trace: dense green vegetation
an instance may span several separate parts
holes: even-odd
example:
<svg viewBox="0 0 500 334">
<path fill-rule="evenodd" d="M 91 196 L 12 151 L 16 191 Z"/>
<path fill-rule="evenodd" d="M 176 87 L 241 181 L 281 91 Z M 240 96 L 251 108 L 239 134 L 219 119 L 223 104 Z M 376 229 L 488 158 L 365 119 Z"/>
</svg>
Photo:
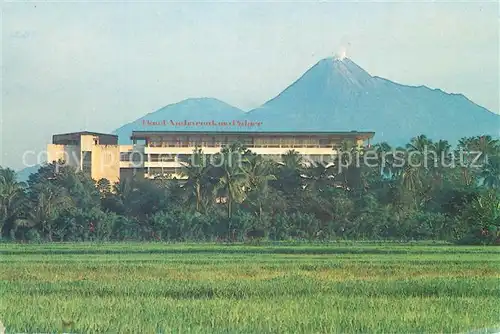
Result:
<svg viewBox="0 0 500 334">
<path fill-rule="evenodd" d="M 441 243 L 432 244 L 416 243 L 412 244 L 343 242 L 309 244 L 284 242 L 264 245 L 132 243 L 0 244 L 0 315 L 8 333 L 64 331 L 78 333 L 98 332 L 141 333 L 270 333 L 330 333 L 334 332 L 393 333 L 460 333 L 489 328 L 498 328 L 500 321 L 498 316 L 500 252 L 497 248 L 481 246 L 448 246 Z"/>
<path fill-rule="evenodd" d="M 302 157 L 292 150 L 284 155 L 280 164 L 254 154 L 240 145 L 225 146 L 219 154 L 208 159 L 201 150 L 195 150 L 183 170 L 189 181 L 158 179 L 152 181 L 139 178 L 126 179 L 112 187 L 107 179 L 95 182 L 85 175 L 59 163 L 45 165 L 24 184 L 16 181 L 14 171 L 0 168 L 0 225 L 2 238 L 33 241 L 161 240 L 166 241 L 241 241 L 245 239 L 287 240 L 292 239 L 315 240 L 360 239 L 379 240 L 441 240 L 472 244 L 493 244 L 499 242 L 500 210 L 500 146 L 498 141 L 488 136 L 465 138 L 454 149 L 445 141 L 433 142 L 424 136 L 418 136 L 403 148 L 393 149 L 386 143 L 360 149 L 345 141 L 339 148 L 332 166 L 322 163 L 305 166 Z"/>
</svg>

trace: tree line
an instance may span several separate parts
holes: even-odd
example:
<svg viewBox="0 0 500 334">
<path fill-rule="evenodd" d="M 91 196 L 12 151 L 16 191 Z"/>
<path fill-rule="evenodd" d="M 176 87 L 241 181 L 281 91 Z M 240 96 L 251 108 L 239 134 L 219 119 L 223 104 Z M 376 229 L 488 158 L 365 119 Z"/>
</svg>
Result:
<svg viewBox="0 0 500 334">
<path fill-rule="evenodd" d="M 36 242 L 49 241 L 123 241 L 127 240 L 162 241 L 239 241 L 265 238 L 269 240 L 325 240 L 348 239 L 383 240 L 443 240 L 467 244 L 500 244 L 500 142 L 489 136 L 463 138 L 455 148 L 446 141 L 433 141 L 422 135 L 412 139 L 405 147 L 392 148 L 387 142 L 368 147 L 358 147 L 346 141 L 337 147 L 334 161 L 305 164 L 304 157 L 292 150 L 283 155 L 280 163 L 253 153 L 239 143 L 223 147 L 219 153 L 209 158 L 197 147 L 181 169 L 187 180 L 160 178 L 153 180 L 131 177 L 113 185 L 106 179 L 95 181 L 85 174 L 59 162 L 44 165 L 24 183 L 18 181 L 14 170 L 0 167 L 0 239 Z M 449 163 L 460 160 L 459 164 Z"/>
</svg>

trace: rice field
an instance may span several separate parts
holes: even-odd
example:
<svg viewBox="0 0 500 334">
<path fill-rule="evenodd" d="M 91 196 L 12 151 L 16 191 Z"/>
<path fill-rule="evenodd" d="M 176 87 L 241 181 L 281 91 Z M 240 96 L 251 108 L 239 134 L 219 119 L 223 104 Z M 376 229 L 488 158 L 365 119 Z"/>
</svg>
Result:
<svg viewBox="0 0 500 334">
<path fill-rule="evenodd" d="M 412 245 L 361 243 L 247 245 L 134 243 L 110 244 L 89 244 L 44 244 L 40 245 L 0 244 L 0 318 L 8 333 L 30 332 L 117 333 L 406 333 L 467 333 L 480 330 L 500 328 L 500 249 L 492 247 L 462 247 L 445 245 L 417 244 Z"/>
</svg>

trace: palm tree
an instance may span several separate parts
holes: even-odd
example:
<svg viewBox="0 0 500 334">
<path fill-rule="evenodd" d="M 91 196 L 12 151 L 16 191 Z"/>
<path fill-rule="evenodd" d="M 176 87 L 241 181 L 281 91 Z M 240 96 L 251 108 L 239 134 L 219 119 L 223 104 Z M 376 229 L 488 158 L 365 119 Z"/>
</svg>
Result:
<svg viewBox="0 0 500 334">
<path fill-rule="evenodd" d="M 418 164 L 415 164 L 413 160 L 412 162 L 411 155 L 413 151 L 414 153 L 419 146 L 407 145 L 408 149 L 404 154 L 404 163 L 398 174 L 398 179 L 400 186 L 401 191 L 402 189 L 401 195 L 410 195 L 416 208 L 418 204 L 418 198 L 420 194 L 423 187 L 423 181 L 424 177 L 425 169 L 421 163 L 424 160 L 420 159 Z"/>
<path fill-rule="evenodd" d="M 412 138 L 409 144 L 407 144 L 407 148 L 410 150 L 422 152 L 423 153 L 426 149 L 427 147 L 431 146 L 432 142 L 431 140 L 424 135 L 419 135 L 419 136 Z"/>
<path fill-rule="evenodd" d="M 262 156 L 253 154 L 248 159 L 248 163 L 244 165 L 243 171 L 246 175 L 247 181 L 246 192 L 252 194 L 253 200 L 252 202 L 258 207 L 258 212 L 259 220 L 262 220 L 263 206 L 266 201 L 268 193 L 268 185 L 269 181 L 276 180 L 276 176 L 272 174 L 273 170 L 272 162 L 263 158 Z"/>
<path fill-rule="evenodd" d="M 406 146 L 408 153 L 409 153 L 408 158 L 410 161 L 407 162 L 413 165 L 414 161 L 411 159 L 414 155 L 415 151 L 419 153 L 419 157 L 416 164 L 414 166 L 418 165 L 420 167 L 427 168 L 428 166 L 429 158 L 426 154 L 428 153 L 430 148 L 432 150 L 433 144 L 431 140 L 424 135 L 419 135 L 419 136 L 412 138 L 410 142 Z"/>
<path fill-rule="evenodd" d="M 450 154 L 451 145 L 445 140 L 440 140 L 432 145 L 433 150 L 436 156 L 436 159 L 431 167 L 433 177 L 435 182 L 441 190 L 443 186 L 443 180 L 445 168 L 448 164 L 451 158 L 451 152 Z"/>
<path fill-rule="evenodd" d="M 47 182 L 48 183 L 41 183 L 35 186 L 35 189 L 32 189 L 34 196 L 33 208 L 31 214 L 31 219 L 39 226 L 41 231 L 45 232 L 49 241 L 52 241 L 54 229 L 53 225 L 59 213 L 63 211 L 67 208 L 73 205 L 71 198 L 67 193 L 66 189 Z"/>
<path fill-rule="evenodd" d="M 464 184 L 468 186 L 472 184 L 473 179 L 471 173 L 470 174 L 471 153 L 474 149 L 474 138 L 468 137 L 462 137 L 459 141 L 457 148 L 458 149 L 456 153 L 460 161 L 460 165 L 462 170 L 462 175 Z"/>
<path fill-rule="evenodd" d="M 201 213 L 203 204 L 203 194 L 205 189 L 209 183 L 209 174 L 212 167 L 210 164 L 207 164 L 206 157 L 200 148 L 195 148 L 191 157 L 188 162 L 183 162 L 183 166 L 180 174 L 187 177 L 187 181 L 184 188 L 191 189 L 195 199 L 196 205 L 196 211 Z"/>
<path fill-rule="evenodd" d="M 235 145 L 223 147 L 217 157 L 218 159 L 219 180 L 214 190 L 215 192 L 222 191 L 225 193 L 226 197 L 228 224 L 229 224 L 229 232 L 231 228 L 231 220 L 232 216 L 233 202 L 241 203 L 245 197 L 245 187 L 248 181 L 246 173 L 244 172 L 243 165 L 247 163 L 248 160 L 244 151 L 241 146 Z"/>
<path fill-rule="evenodd" d="M 306 175 L 308 184 L 310 189 L 320 192 L 324 192 L 325 188 L 333 184 L 332 180 L 333 180 L 335 176 L 334 169 L 334 165 L 322 162 L 314 163 L 305 170 Z"/>
<path fill-rule="evenodd" d="M 101 205 L 105 210 L 114 212 L 123 215 L 131 213 L 132 205 L 132 199 L 136 180 L 132 178 L 122 178 L 119 182 L 115 183 L 112 187 L 111 196 L 106 197 L 102 198 Z"/>
<path fill-rule="evenodd" d="M 304 161 L 303 160 L 302 155 L 300 155 L 298 151 L 293 150 L 289 150 L 282 155 L 282 164 L 286 169 L 293 170 L 297 171 L 302 169 Z"/>
<path fill-rule="evenodd" d="M 408 164 L 404 168 L 401 177 L 401 183 L 404 189 L 409 191 L 411 192 L 415 192 L 419 190 L 422 185 L 422 182 L 420 173 L 419 169 L 412 166 Z"/>
<path fill-rule="evenodd" d="M 463 177 L 465 185 L 472 185 L 474 180 L 474 176 L 483 173 L 479 170 L 485 167 L 488 163 L 489 158 L 498 155 L 500 150 L 500 144 L 499 140 L 493 139 L 490 135 L 485 136 L 469 137 L 465 137 L 460 140 L 458 146 L 459 151 L 457 152 L 461 159 L 461 164 Z"/>
<path fill-rule="evenodd" d="M 486 164 L 483 168 L 480 175 L 482 179 L 482 182 L 485 187 L 496 189 L 500 188 L 500 156 L 496 155 L 494 156 L 490 156 Z"/>
<path fill-rule="evenodd" d="M 286 194 L 291 194 L 302 189 L 302 176 L 304 164 L 303 158 L 296 150 L 290 150 L 282 155 L 282 161 L 278 165 L 276 174 L 277 178 L 276 182 L 274 183 L 278 189 L 282 191 Z"/>
<path fill-rule="evenodd" d="M 359 165 L 355 164 L 358 160 L 364 153 L 364 148 L 360 147 L 351 141 L 345 140 L 339 146 L 335 148 L 337 152 L 337 157 L 336 161 L 337 169 L 337 175 L 340 175 L 342 178 L 343 188 L 347 190 L 356 182 L 360 181 L 361 170 Z"/>
<path fill-rule="evenodd" d="M 489 157 L 497 154 L 500 148 L 499 141 L 494 139 L 489 135 L 484 135 L 486 136 L 481 136 L 473 138 L 472 142 L 472 146 L 474 150 L 481 154 L 479 162 L 483 164 L 487 162 Z"/>
<path fill-rule="evenodd" d="M 386 142 L 381 142 L 383 143 L 376 144 L 373 149 L 375 150 L 376 155 L 378 159 L 378 164 L 380 169 L 380 173 L 382 176 L 393 177 L 393 162 L 394 158 L 393 154 L 389 154 L 393 151 L 390 145 Z"/>
<path fill-rule="evenodd" d="M 0 237 L 3 235 L 8 235 L 13 227 L 16 218 L 20 216 L 22 212 L 23 204 L 25 200 L 25 186 L 23 182 L 18 182 L 16 174 L 12 169 L 0 167 Z"/>
</svg>

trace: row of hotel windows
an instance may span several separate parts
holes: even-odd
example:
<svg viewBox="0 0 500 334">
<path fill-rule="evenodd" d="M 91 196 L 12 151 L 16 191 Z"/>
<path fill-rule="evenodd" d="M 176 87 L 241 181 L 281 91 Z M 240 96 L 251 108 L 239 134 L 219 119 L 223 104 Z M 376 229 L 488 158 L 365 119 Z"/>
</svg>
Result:
<svg viewBox="0 0 500 334">
<path fill-rule="evenodd" d="M 172 168 L 174 167 L 160 168 L 156 167 L 154 168 L 150 168 L 148 172 L 149 175 L 152 176 L 167 175 L 171 175 L 175 174 L 180 175 L 181 171 L 181 168 Z"/>
<path fill-rule="evenodd" d="M 142 161 L 142 156 L 138 153 L 133 154 L 132 152 L 122 152 L 120 155 L 120 161 L 133 161 L 137 162 L 141 161 L 158 162 L 166 162 L 185 161 L 189 161 L 191 155 L 187 154 L 150 154 L 148 159 L 146 155 Z M 302 155 L 304 161 L 313 161 L 332 162 L 336 156 L 332 154 L 324 155 L 317 155 Z M 268 154 L 263 156 L 267 158 L 276 161 L 282 161 L 282 154 Z"/>
<path fill-rule="evenodd" d="M 330 147 L 340 142 L 330 138 L 325 138 L 321 139 L 317 138 L 297 138 L 293 137 L 289 138 L 259 138 L 245 137 L 228 140 L 228 138 L 218 138 L 214 137 L 210 138 L 180 137 L 176 138 L 150 138 L 147 145 L 150 147 L 192 147 L 196 146 L 205 147 L 219 147 L 231 142 L 238 142 L 247 147 Z"/>
</svg>

